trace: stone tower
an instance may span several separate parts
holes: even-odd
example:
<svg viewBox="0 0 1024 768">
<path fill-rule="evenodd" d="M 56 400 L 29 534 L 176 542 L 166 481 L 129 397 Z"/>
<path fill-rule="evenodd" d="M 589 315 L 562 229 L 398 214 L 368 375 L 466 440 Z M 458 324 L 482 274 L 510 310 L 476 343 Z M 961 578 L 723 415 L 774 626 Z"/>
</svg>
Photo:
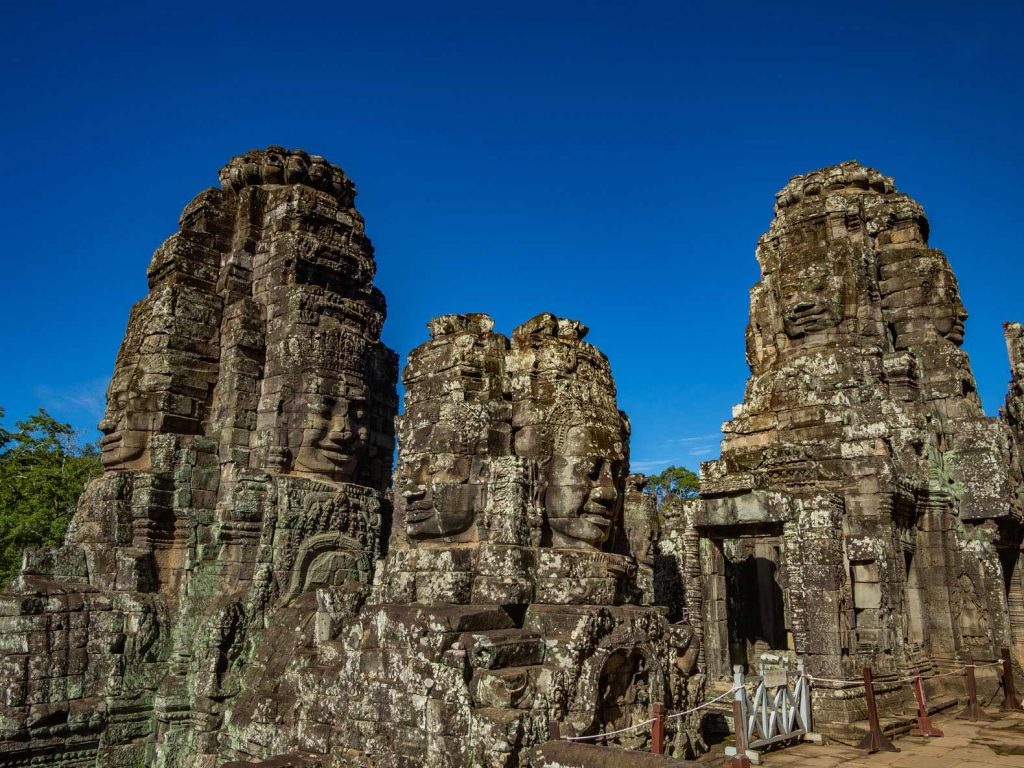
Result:
<svg viewBox="0 0 1024 768">
<path fill-rule="evenodd" d="M 380 341 L 386 302 L 373 283 L 375 263 L 362 218 L 354 206 L 355 187 L 341 169 L 314 155 L 273 147 L 234 158 L 220 173 L 221 187 L 200 192 L 181 215 L 180 229 L 158 248 L 148 270 L 150 293 L 132 309 L 108 393 L 101 446 L 104 475 L 88 485 L 61 549 L 31 552 L 11 592 L 0 597 L 4 642 L 0 663 L 5 671 L 0 722 L 0 766 L 44 759 L 55 765 L 113 765 L 208 766 L 216 761 L 218 730 L 238 691 L 237 675 L 260 651 L 263 633 L 279 619 L 276 612 L 318 586 L 370 582 L 380 547 L 381 523 L 390 513 L 385 493 L 391 472 L 397 359 Z"/>
<path fill-rule="evenodd" d="M 725 677 L 734 663 L 755 666 L 766 651 L 804 656 L 813 675 L 855 680 L 866 663 L 881 677 L 903 675 L 912 669 L 958 665 L 968 651 L 988 659 L 1010 641 L 1004 573 L 1008 582 L 1020 549 L 1017 451 L 1004 424 L 983 414 L 966 352 L 961 349 L 966 315 L 947 257 L 928 245 L 928 223 L 920 204 L 896 190 L 891 179 L 854 161 L 793 178 L 776 197 L 775 219 L 756 247 L 762 278 L 752 289 L 746 341 L 750 374 L 744 399 L 724 426 L 721 459 L 703 465 L 700 500 L 685 517 L 704 583 L 688 585 L 692 613 L 700 616 L 709 673 Z M 820 707 L 822 715 L 846 719 L 860 715 L 860 703 L 839 696 Z"/>
<path fill-rule="evenodd" d="M 685 709 L 702 694 L 702 677 L 695 668 L 698 646 L 688 625 L 668 623 L 661 609 L 652 606 L 638 567 L 647 563 L 653 508 L 627 493 L 629 425 L 618 409 L 608 358 L 584 340 L 586 327 L 545 312 L 517 328 L 510 339 L 493 331 L 493 320 L 484 314 L 444 315 L 429 323 L 431 339 L 412 351 L 404 373 L 405 411 L 398 421 L 399 457 L 395 480 L 395 515 L 389 549 L 369 596 L 351 599 L 351 592 L 318 588 L 315 639 L 287 670 L 272 687 L 249 686 L 227 727 L 225 755 L 243 760 L 275 754 L 312 762 L 345 755 L 356 765 L 515 767 L 527 765 L 531 749 L 547 740 L 552 723 L 560 723 L 564 734 L 599 734 L 647 721 L 656 700 L 672 710 Z M 697 719 L 671 720 L 668 738 L 672 753 L 685 756 L 700 747 Z M 625 746 L 643 747 L 650 734 L 644 730 L 608 738 Z M 625 520 L 635 521 L 639 536 L 627 536 Z"/>
</svg>

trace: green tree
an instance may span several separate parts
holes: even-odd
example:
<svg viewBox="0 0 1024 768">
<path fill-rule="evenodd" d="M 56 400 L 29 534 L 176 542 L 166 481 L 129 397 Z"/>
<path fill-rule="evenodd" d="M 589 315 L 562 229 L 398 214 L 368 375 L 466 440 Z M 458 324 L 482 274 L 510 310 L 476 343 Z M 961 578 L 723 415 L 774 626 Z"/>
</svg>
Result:
<svg viewBox="0 0 1024 768">
<path fill-rule="evenodd" d="M 647 476 L 645 491 L 654 495 L 657 499 L 659 509 L 667 502 L 674 499 L 695 498 L 698 494 L 699 479 L 696 473 L 684 467 L 670 466 L 659 474 Z"/>
<path fill-rule="evenodd" d="M 58 422 L 42 409 L 27 419 L 16 423 L 14 432 L 7 430 L 3 425 L 4 410 L 0 407 L 0 585 L 7 583 L 18 571 L 23 550 L 27 547 L 58 545 L 62 542 L 79 497 L 87 482 L 102 473 L 98 449 L 94 445 L 80 443 L 78 434 L 69 424 Z"/>
</svg>

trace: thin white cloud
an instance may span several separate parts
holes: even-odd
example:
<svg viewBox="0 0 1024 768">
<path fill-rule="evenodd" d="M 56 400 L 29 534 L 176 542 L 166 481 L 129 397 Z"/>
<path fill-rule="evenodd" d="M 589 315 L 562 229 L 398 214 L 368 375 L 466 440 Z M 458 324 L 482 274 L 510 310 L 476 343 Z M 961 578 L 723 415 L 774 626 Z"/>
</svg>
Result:
<svg viewBox="0 0 1024 768">
<path fill-rule="evenodd" d="M 708 434 L 670 439 L 664 442 L 667 445 L 686 445 L 698 442 L 703 443 L 716 440 L 721 438 L 721 433 L 717 432 Z"/>
<path fill-rule="evenodd" d="M 656 460 L 630 461 L 630 469 L 635 472 L 644 472 L 656 469 L 666 468 L 674 463 L 674 459 L 660 459 Z"/>
<path fill-rule="evenodd" d="M 718 432 L 709 434 L 683 437 L 670 439 L 662 442 L 667 458 L 657 459 L 642 459 L 631 461 L 631 471 L 648 473 L 652 471 L 664 469 L 670 466 L 683 466 L 692 467 L 695 471 L 700 468 L 694 465 L 700 461 L 715 458 L 719 452 L 719 441 L 722 435 Z"/>
<path fill-rule="evenodd" d="M 40 384 L 35 390 L 41 406 L 53 414 L 62 418 L 72 418 L 77 422 L 97 421 L 102 418 L 105 408 L 105 403 L 107 380 L 100 380 L 72 383 L 60 388 Z"/>
</svg>

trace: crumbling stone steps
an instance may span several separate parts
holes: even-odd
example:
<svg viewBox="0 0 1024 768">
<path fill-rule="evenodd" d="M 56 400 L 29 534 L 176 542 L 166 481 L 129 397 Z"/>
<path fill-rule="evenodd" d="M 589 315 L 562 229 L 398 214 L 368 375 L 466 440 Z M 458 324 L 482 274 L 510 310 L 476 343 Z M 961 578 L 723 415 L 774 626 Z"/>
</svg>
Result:
<svg viewBox="0 0 1024 768">
<path fill-rule="evenodd" d="M 581 744 L 562 740 L 544 743 L 535 749 L 530 757 L 530 768 L 591 768 L 678 768 L 684 766 L 698 766 L 697 762 L 675 759 L 662 755 L 593 745 Z"/>
<path fill-rule="evenodd" d="M 242 760 L 223 763 L 220 768 L 252 768 L 256 767 L 263 768 L 317 768 L 323 765 L 321 756 L 293 753 L 281 755 L 265 759 L 259 759 L 252 761 Z"/>
<path fill-rule="evenodd" d="M 823 735 L 840 743 L 857 744 L 868 732 L 867 720 L 850 723 L 824 722 L 815 722 L 815 730 Z M 892 717 L 880 717 L 880 726 L 887 735 L 895 735 L 904 734 L 917 725 L 917 717 L 916 712 Z M 930 700 L 927 710 L 930 715 L 948 711 L 954 709 L 960 700 L 955 697 L 935 697 Z"/>
</svg>

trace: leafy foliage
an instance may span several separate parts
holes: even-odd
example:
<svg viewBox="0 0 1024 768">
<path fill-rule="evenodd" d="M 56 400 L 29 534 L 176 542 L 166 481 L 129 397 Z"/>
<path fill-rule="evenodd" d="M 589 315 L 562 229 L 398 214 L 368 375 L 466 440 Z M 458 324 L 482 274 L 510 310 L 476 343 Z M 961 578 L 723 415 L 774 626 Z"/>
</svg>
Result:
<svg viewBox="0 0 1024 768">
<path fill-rule="evenodd" d="M 62 542 L 79 497 L 87 482 L 102 473 L 98 449 L 92 444 L 80 444 L 77 433 L 69 424 L 58 422 L 42 409 L 27 419 L 16 423 L 14 432 L 7 430 L 3 423 L 4 411 L 0 407 L 0 585 L 4 584 L 18 572 L 22 552 L 26 547 L 58 545 Z"/>
<path fill-rule="evenodd" d="M 699 479 L 697 474 L 684 467 L 670 466 L 659 474 L 647 476 L 646 491 L 656 496 L 659 509 L 666 503 L 675 499 L 695 498 L 698 494 Z"/>
</svg>

